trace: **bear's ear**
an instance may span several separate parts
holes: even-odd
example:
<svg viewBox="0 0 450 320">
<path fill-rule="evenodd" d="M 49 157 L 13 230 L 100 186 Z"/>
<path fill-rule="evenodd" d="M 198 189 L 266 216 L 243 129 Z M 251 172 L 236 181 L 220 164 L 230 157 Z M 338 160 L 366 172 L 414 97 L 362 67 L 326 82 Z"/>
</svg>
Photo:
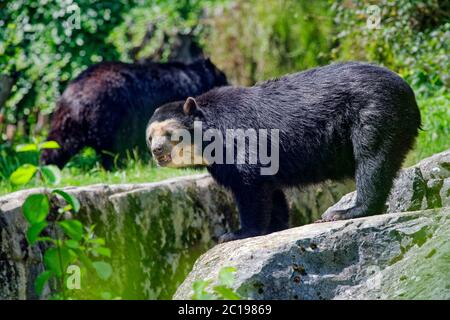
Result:
<svg viewBox="0 0 450 320">
<path fill-rule="evenodd" d="M 191 97 L 188 97 L 183 107 L 183 111 L 185 115 L 189 116 L 193 115 L 197 113 L 198 107 L 197 103 L 195 99 Z"/>
</svg>

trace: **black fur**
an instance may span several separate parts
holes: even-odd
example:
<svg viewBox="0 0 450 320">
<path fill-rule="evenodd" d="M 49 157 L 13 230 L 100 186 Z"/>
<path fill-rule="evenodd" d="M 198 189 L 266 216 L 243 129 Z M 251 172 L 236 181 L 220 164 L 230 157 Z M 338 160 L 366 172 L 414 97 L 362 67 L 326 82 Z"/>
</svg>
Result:
<svg viewBox="0 0 450 320">
<path fill-rule="evenodd" d="M 113 164 L 114 157 L 110 154 L 117 154 L 121 157 L 125 156 L 127 151 L 136 148 L 144 155 L 148 155 L 144 136 L 146 123 L 157 107 L 167 102 L 180 100 L 192 95 L 197 95 L 205 92 L 216 86 L 227 84 L 225 75 L 214 66 L 208 58 L 188 65 L 180 63 L 154 63 L 143 65 L 109 62 L 102 63 L 91 66 L 70 83 L 58 102 L 56 110 L 53 116 L 48 140 L 55 140 L 63 147 L 58 150 L 45 150 L 42 158 L 45 163 L 52 163 L 62 167 L 68 162 L 70 158 L 86 146 L 93 147 L 101 156 L 104 167 L 110 169 Z"/>
<path fill-rule="evenodd" d="M 313 184 L 329 179 L 337 180 L 349 177 L 356 178 L 357 196 L 356 206 L 345 212 L 336 212 L 336 216 L 328 218 L 350 218 L 376 214 L 382 211 L 393 181 L 407 153 L 412 147 L 421 122 L 413 91 L 402 78 L 387 69 L 364 63 L 353 62 L 331 65 L 293 74 L 248 88 L 225 87 L 212 90 L 196 98 L 198 109 L 195 115 L 185 116 L 182 111 L 183 102 L 173 103 L 158 109 L 151 121 L 174 117 L 191 126 L 195 117 L 203 121 L 203 129 L 216 128 L 224 132 L 229 128 L 280 129 L 280 167 L 276 176 L 261 176 L 259 165 L 235 165 L 213 164 L 208 167 L 209 172 L 221 184 L 231 189 L 237 202 L 241 220 L 241 229 L 234 233 L 224 235 L 221 241 L 226 241 L 264 234 L 286 228 L 288 224 L 288 206 L 282 190 L 283 187 Z"/>
</svg>

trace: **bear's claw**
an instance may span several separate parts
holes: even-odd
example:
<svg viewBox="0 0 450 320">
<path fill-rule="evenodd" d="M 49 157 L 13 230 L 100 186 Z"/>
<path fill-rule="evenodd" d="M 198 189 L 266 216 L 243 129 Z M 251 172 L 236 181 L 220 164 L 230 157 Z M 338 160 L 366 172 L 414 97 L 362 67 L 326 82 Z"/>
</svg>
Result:
<svg viewBox="0 0 450 320">
<path fill-rule="evenodd" d="M 240 231 L 232 232 L 228 232 L 222 235 L 218 238 L 218 243 L 222 243 L 231 241 L 243 239 L 257 236 L 262 235 L 262 233 L 254 232 L 250 232 L 239 230 Z"/>
<path fill-rule="evenodd" d="M 322 215 L 321 219 L 317 220 L 316 223 L 320 223 L 325 222 L 335 221 L 347 219 L 346 215 L 347 211 L 348 210 L 334 210 L 336 211 L 331 211 Z"/>
</svg>

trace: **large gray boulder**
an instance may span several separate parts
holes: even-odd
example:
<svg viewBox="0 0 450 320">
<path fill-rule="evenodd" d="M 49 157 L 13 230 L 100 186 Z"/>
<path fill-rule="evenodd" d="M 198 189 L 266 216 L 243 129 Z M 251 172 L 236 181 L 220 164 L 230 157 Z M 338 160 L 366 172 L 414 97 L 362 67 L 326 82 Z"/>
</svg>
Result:
<svg viewBox="0 0 450 320">
<path fill-rule="evenodd" d="M 450 208 L 414 212 L 382 215 L 351 220 L 307 225 L 264 236 L 241 240 L 218 245 L 199 258 L 190 274 L 174 295 L 174 299 L 190 299 L 192 292 L 192 286 L 195 280 L 216 280 L 221 267 L 230 266 L 237 268 L 233 288 L 246 297 L 252 299 L 443 299 L 450 299 L 450 212 Z"/>
</svg>

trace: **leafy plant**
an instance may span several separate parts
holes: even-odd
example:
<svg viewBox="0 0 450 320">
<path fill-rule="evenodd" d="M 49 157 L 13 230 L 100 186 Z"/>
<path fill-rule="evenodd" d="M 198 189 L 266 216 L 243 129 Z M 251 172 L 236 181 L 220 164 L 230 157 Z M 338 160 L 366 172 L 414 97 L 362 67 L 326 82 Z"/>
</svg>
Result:
<svg viewBox="0 0 450 320">
<path fill-rule="evenodd" d="M 307 1 L 277 0 L 260 1 L 256 0 L 237 0 L 235 1 L 224 1 L 206 11 L 207 15 L 203 22 L 206 26 L 206 32 L 200 41 L 206 52 L 213 57 L 214 62 L 223 70 L 231 82 L 245 85 L 249 85 L 275 77 L 328 63 L 331 46 L 331 32 L 333 20 L 326 0 Z"/>
<path fill-rule="evenodd" d="M 380 63 L 400 73 L 413 87 L 416 93 L 423 95 L 431 95 L 442 87 L 448 87 L 450 83 L 447 70 L 450 68 L 448 56 L 449 50 L 448 46 L 450 35 L 450 5 L 449 1 L 431 0 L 398 0 L 394 1 L 386 0 L 381 0 L 374 2 L 380 10 L 380 28 L 372 29 L 367 28 L 368 10 L 370 3 L 364 0 L 340 1 L 333 2 L 332 7 L 336 29 L 335 41 L 337 45 L 332 51 L 332 58 L 340 60 L 366 60 Z"/>
<path fill-rule="evenodd" d="M 31 194 L 25 200 L 22 206 L 22 212 L 29 225 L 26 235 L 28 243 L 32 246 L 42 242 L 50 246 L 45 250 L 43 258 L 45 269 L 35 280 L 35 292 L 40 297 L 46 283 L 52 279 L 56 280 L 56 292 L 52 297 L 58 299 L 66 299 L 71 297 L 67 289 L 67 271 L 70 266 L 76 265 L 82 270 L 94 270 L 100 279 L 106 280 L 112 275 L 112 266 L 99 258 L 104 257 L 110 258 L 111 250 L 105 246 L 105 239 L 95 237 L 94 226 L 86 227 L 78 220 L 72 217 L 80 211 L 80 204 L 77 198 L 60 189 L 50 189 L 46 186 L 58 184 L 61 178 L 59 168 L 53 165 L 39 165 L 25 164 L 16 169 L 11 175 L 10 180 L 13 185 L 23 185 L 28 183 L 33 179 L 39 179 L 45 186 L 42 192 Z M 47 141 L 39 144 L 35 143 L 23 145 L 19 145 L 16 149 L 17 152 L 33 152 L 39 154 L 44 149 L 55 149 L 60 147 L 55 141 Z M 92 257 L 98 259 L 93 262 Z"/>
<path fill-rule="evenodd" d="M 241 296 L 231 288 L 234 281 L 234 277 L 233 273 L 237 270 L 233 267 L 224 267 L 219 271 L 218 280 L 218 284 L 212 287 L 212 291 L 208 291 L 208 287 L 212 284 L 212 280 L 198 280 L 193 283 L 193 287 L 194 293 L 192 297 L 193 300 L 240 300 L 244 298 Z"/>
</svg>

